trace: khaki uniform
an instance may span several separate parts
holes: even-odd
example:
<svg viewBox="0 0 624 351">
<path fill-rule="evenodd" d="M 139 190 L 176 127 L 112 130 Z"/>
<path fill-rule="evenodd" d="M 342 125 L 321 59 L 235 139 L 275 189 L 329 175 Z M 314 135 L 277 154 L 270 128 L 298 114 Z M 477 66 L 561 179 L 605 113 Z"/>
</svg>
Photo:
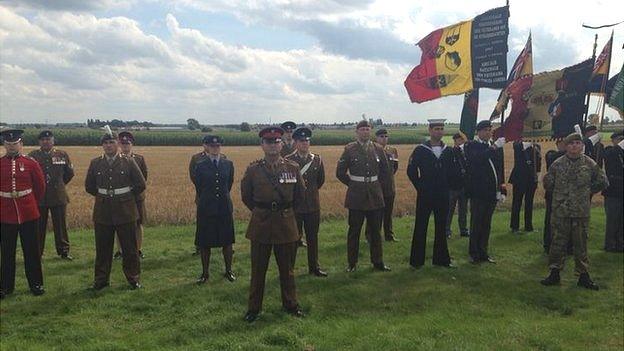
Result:
<svg viewBox="0 0 624 351">
<path fill-rule="evenodd" d="M 394 237 L 392 221 L 393 210 L 395 198 L 396 190 L 394 176 L 398 169 L 399 160 L 398 156 L 398 152 L 396 148 L 387 145 L 384 150 L 388 159 L 389 172 L 388 173 L 388 180 L 385 184 L 384 195 L 384 205 L 385 203 L 383 218 L 383 225 L 384 235 L 386 239 L 391 239 Z"/>
<path fill-rule="evenodd" d="M 358 260 L 359 238 L 364 219 L 370 228 L 370 252 L 372 264 L 383 264 L 383 258 L 380 233 L 384 205 L 384 189 L 388 188 L 389 169 L 387 157 L 382 145 L 369 141 L 362 143 L 356 141 L 346 145 L 343 153 L 338 162 L 336 176 L 342 183 L 348 186 L 345 201 L 345 207 L 349 209 L 348 256 L 349 266 L 355 266 Z"/>
<path fill-rule="evenodd" d="M 282 301 L 283 306 L 288 310 L 292 310 L 298 307 L 296 294 L 293 264 L 297 243 L 301 236 L 297 228 L 294 208 L 304 201 L 305 193 L 305 186 L 296 163 L 280 158 L 275 166 L 268 165 L 265 160 L 256 161 L 250 164 L 241 182 L 241 191 L 242 201 L 252 212 L 246 235 L 251 242 L 251 280 L 248 310 L 257 313 L 261 310 L 264 291 L 265 277 L 272 249 L 274 251 L 279 271 Z"/>
<path fill-rule="evenodd" d="M 563 156 L 554 161 L 543 180 L 546 191 L 552 192 L 552 210 L 551 227 L 553 234 L 552 243 L 550 248 L 549 259 L 550 268 L 559 270 L 563 269 L 568 241 L 572 241 L 577 273 L 587 273 L 589 264 L 587 256 L 586 244 L 588 232 L 590 213 L 590 195 L 601 191 L 608 185 L 608 181 L 603 170 L 588 156 L 582 155 L 578 160 Z"/>
<path fill-rule="evenodd" d="M 43 170 L 46 183 L 46 191 L 45 195 L 39 204 L 39 209 L 41 216 L 39 220 L 38 240 L 40 249 L 40 254 L 43 255 L 44 250 L 48 219 L 48 213 L 51 214 L 52 219 L 56 250 L 58 255 L 68 255 L 70 247 L 67 230 L 66 221 L 66 207 L 69 202 L 69 198 L 66 190 L 66 186 L 74 176 L 74 170 L 70 159 L 67 152 L 54 148 L 47 152 L 40 149 L 30 152 L 29 156 L 33 157 L 39 164 Z"/>
<path fill-rule="evenodd" d="M 141 192 L 136 198 L 136 202 L 139 215 L 138 224 L 141 225 L 145 222 L 146 218 L 145 197 L 145 192 Z M 148 173 L 147 165 L 143 156 L 138 154 L 132 153 L 128 157 L 132 158 L 135 162 L 139 168 L 146 182 L 147 181 Z"/>
<path fill-rule="evenodd" d="M 114 157 L 111 163 L 105 155 L 93 159 L 90 164 L 85 181 L 85 188 L 87 192 L 95 197 L 93 220 L 95 224 L 96 251 L 95 268 L 95 285 L 108 284 L 113 254 L 114 236 L 116 231 L 119 239 L 123 257 L 122 264 L 125 276 L 130 283 L 139 282 L 140 266 L 136 238 L 136 223 L 139 217 L 135 199 L 146 189 L 145 180 L 138 166 L 132 158 L 119 154 Z"/>
<path fill-rule="evenodd" d="M 285 157 L 292 154 L 292 153 L 296 151 L 294 145 L 294 140 L 290 140 L 292 141 L 289 143 L 285 141 L 282 142 L 282 150 L 280 151 L 280 155 L 283 157 Z"/>
<path fill-rule="evenodd" d="M 320 221 L 320 209 L 319 190 L 323 185 L 325 181 L 325 172 L 323 163 L 320 155 L 311 153 L 304 158 L 296 152 L 286 158 L 298 164 L 306 187 L 305 200 L 294 207 L 298 230 L 301 236 L 305 230 L 307 246 L 308 269 L 312 271 L 319 269 L 318 254 L 318 236 Z"/>
</svg>

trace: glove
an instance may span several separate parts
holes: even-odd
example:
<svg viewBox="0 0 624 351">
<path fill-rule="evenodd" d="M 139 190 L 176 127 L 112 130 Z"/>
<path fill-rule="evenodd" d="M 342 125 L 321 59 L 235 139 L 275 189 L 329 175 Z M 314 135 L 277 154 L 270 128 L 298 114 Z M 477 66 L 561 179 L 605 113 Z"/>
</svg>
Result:
<svg viewBox="0 0 624 351">
<path fill-rule="evenodd" d="M 497 192 L 496 197 L 498 202 L 500 203 L 504 203 L 506 199 L 506 195 L 500 192 Z"/>
<path fill-rule="evenodd" d="M 620 141 L 617 145 L 621 148 L 624 149 L 624 140 Z"/>
<path fill-rule="evenodd" d="M 597 133 L 589 137 L 589 140 L 593 143 L 591 144 L 596 145 L 596 143 L 600 142 L 601 138 L 601 134 Z"/>
<path fill-rule="evenodd" d="M 531 148 L 532 143 L 528 142 L 522 142 L 523 150 L 527 150 L 530 146 Z"/>
<path fill-rule="evenodd" d="M 575 126 L 574 124 L 574 129 L 576 133 L 582 136 L 583 136 L 582 130 L 581 129 L 579 125 L 577 123 Z"/>
<path fill-rule="evenodd" d="M 498 148 L 499 148 L 503 147 L 505 143 L 505 138 L 503 137 L 501 137 L 497 139 L 494 143 L 494 145 Z"/>
</svg>

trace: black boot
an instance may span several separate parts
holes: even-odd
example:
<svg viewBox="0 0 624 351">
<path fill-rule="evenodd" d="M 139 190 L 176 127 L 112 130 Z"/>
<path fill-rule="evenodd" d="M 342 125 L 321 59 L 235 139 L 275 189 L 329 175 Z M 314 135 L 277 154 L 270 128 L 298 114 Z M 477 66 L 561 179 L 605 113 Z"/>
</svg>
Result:
<svg viewBox="0 0 624 351">
<path fill-rule="evenodd" d="M 588 273 L 581 273 L 579 279 L 577 283 L 577 286 L 583 287 L 592 290 L 599 290 L 599 286 L 593 282 L 590 278 Z"/>
<path fill-rule="evenodd" d="M 546 279 L 541 280 L 541 284 L 546 286 L 559 285 L 560 283 L 560 279 L 559 270 L 557 269 L 551 269 L 550 274 Z"/>
</svg>

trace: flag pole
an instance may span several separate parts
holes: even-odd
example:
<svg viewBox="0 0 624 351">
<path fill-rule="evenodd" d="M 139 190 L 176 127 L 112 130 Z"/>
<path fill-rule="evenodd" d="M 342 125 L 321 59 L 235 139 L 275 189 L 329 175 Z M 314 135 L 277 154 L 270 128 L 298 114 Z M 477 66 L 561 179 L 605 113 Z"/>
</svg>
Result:
<svg viewBox="0 0 624 351">
<path fill-rule="evenodd" d="M 609 60 L 608 62 L 605 76 L 601 85 L 601 93 L 603 93 L 602 110 L 600 120 L 600 127 L 599 129 L 602 133 L 603 129 L 603 126 L 605 110 L 607 100 L 606 85 L 608 81 L 609 77 L 610 67 L 612 56 L 614 30 L 613 29 L 610 40 L 609 55 L 608 53 Z"/>
<path fill-rule="evenodd" d="M 584 116 L 583 127 L 587 126 L 588 116 L 589 102 L 591 93 L 589 91 L 586 95 L 585 104 L 585 112 Z M 592 60 L 595 64 L 596 53 L 597 45 L 598 35 L 596 32 L 595 36 L 595 40 L 593 46 Z"/>
</svg>

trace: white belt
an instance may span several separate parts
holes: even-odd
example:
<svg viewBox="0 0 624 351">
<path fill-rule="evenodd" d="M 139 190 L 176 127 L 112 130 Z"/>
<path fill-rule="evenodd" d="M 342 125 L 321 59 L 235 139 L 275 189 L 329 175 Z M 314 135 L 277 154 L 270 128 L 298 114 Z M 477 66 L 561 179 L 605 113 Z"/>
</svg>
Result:
<svg viewBox="0 0 624 351">
<path fill-rule="evenodd" d="M 374 182 L 378 180 L 378 176 L 367 176 L 369 177 L 359 176 L 349 175 L 350 180 L 358 182 L 363 182 L 365 183 Z"/>
<path fill-rule="evenodd" d="M 25 196 L 31 193 L 32 193 L 32 189 L 27 189 L 25 190 L 20 191 L 4 192 L 0 192 L 0 197 L 9 198 L 17 198 Z"/>
<path fill-rule="evenodd" d="M 114 189 L 110 189 L 98 188 L 98 193 L 101 194 L 110 196 L 119 195 L 131 192 L 131 187 L 128 186 L 126 187 Z"/>
</svg>

